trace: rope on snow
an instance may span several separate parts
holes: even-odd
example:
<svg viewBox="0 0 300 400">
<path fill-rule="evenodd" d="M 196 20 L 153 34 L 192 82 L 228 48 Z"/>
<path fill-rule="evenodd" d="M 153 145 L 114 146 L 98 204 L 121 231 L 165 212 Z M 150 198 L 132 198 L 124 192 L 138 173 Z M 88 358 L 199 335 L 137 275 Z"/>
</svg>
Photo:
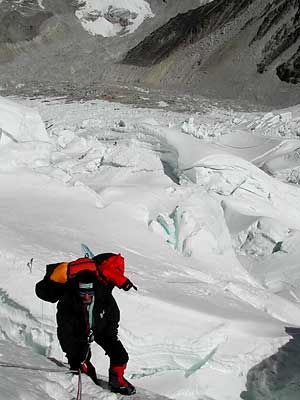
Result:
<svg viewBox="0 0 300 400">
<path fill-rule="evenodd" d="M 82 392 L 82 382 L 81 375 L 81 371 L 79 368 L 78 373 L 78 382 L 77 393 L 76 400 L 81 400 Z"/>
<path fill-rule="evenodd" d="M 36 367 L 25 365 L 10 363 L 0 362 L 0 367 L 13 368 L 17 368 L 27 370 L 39 371 L 50 372 L 67 372 L 62 369 L 63 368 L 58 369 L 43 367 Z M 81 371 L 79 368 L 78 373 L 78 380 L 77 391 L 76 400 L 81 400 L 82 396 L 82 386 Z"/>
<path fill-rule="evenodd" d="M 30 370 L 38 371 L 55 372 L 66 372 L 60 368 L 60 369 L 49 368 L 45 367 L 35 367 L 26 365 L 16 364 L 10 363 L 0 362 L 0 367 L 16 368 Z"/>
</svg>

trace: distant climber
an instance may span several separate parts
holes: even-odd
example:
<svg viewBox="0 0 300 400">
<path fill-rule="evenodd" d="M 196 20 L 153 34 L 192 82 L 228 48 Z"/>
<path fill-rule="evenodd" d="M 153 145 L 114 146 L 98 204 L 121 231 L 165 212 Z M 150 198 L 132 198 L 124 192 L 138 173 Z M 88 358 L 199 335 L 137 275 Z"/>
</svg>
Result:
<svg viewBox="0 0 300 400">
<path fill-rule="evenodd" d="M 48 265 L 45 277 L 36 284 L 36 295 L 43 300 L 53 302 L 58 301 L 57 308 L 57 333 L 60 344 L 67 357 L 71 370 L 78 373 L 79 369 L 90 377 L 98 385 L 96 371 L 90 360 L 91 356 L 90 344 L 94 341 L 103 348 L 110 359 L 109 376 L 109 387 L 111 391 L 125 395 L 131 395 L 136 392 L 135 387 L 125 379 L 124 374 L 129 357 L 127 352 L 118 337 L 118 329 L 120 317 L 120 311 L 112 293 L 114 286 L 127 291 L 132 288 L 137 289 L 134 285 L 124 274 L 124 259 L 120 254 L 104 253 L 91 258 L 80 258 L 74 261 Z"/>
</svg>

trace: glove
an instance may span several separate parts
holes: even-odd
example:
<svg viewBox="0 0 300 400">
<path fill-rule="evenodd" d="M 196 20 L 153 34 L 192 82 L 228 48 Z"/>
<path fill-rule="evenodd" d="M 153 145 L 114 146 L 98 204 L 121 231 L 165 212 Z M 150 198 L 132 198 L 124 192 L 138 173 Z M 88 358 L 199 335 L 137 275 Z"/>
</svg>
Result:
<svg viewBox="0 0 300 400">
<path fill-rule="evenodd" d="M 73 371 L 78 371 L 80 369 L 81 365 L 81 361 L 79 359 L 73 358 L 71 359 L 69 359 L 70 370 Z"/>
<path fill-rule="evenodd" d="M 121 288 L 125 291 L 129 291 L 131 288 L 135 288 L 133 289 L 137 290 L 137 287 L 128 279 L 127 279 L 124 284 L 123 284 Z"/>
<path fill-rule="evenodd" d="M 90 360 L 91 357 L 91 353 L 90 348 L 86 345 L 80 346 L 82 345 L 78 344 L 78 348 L 76 354 L 66 354 L 70 368 L 70 370 L 77 370 L 81 369 L 81 365 L 85 363 Z"/>
</svg>

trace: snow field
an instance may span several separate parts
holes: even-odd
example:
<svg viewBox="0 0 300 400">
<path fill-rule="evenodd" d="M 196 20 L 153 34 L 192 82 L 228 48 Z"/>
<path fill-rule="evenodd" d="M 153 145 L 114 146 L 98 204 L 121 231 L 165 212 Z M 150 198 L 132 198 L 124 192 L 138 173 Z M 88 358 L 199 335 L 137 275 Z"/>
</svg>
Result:
<svg viewBox="0 0 300 400">
<path fill-rule="evenodd" d="M 20 359 L 29 365 L 50 366 L 46 354 L 64 360 L 56 338 L 55 305 L 42 302 L 34 295 L 34 285 L 43 276 L 46 264 L 80 257 L 80 243 L 87 243 L 94 252 L 121 252 L 126 261 L 126 273 L 139 288 L 138 292 L 114 291 L 122 312 L 120 336 L 130 354 L 128 377 L 136 384 L 176 399 L 195 399 L 236 400 L 244 389 L 247 372 L 251 367 L 273 353 L 289 339 L 283 332 L 284 324 L 297 324 L 300 318 L 299 300 L 299 275 L 296 269 L 298 233 L 299 229 L 298 188 L 267 175 L 254 164 L 260 158 L 276 159 L 282 150 L 278 136 L 251 136 L 251 131 L 236 123 L 232 132 L 227 131 L 231 121 L 238 117 L 240 121 L 255 119 L 257 115 L 242 115 L 216 109 L 207 115 L 193 115 L 194 127 L 203 123 L 211 134 L 201 138 L 191 134 L 183 123 L 192 116 L 156 110 L 131 109 L 125 106 L 97 101 L 86 103 L 65 104 L 59 101 L 45 102 L 41 100 L 10 103 L 3 101 L 8 111 L 0 116 L 7 129 L 14 129 L 18 142 L 11 139 L 0 143 L 0 177 L 1 187 L 0 206 L 1 350 L 2 358 L 12 363 Z M 73 398 L 76 384 L 69 375 L 49 372 L 21 371 L 24 383 L 16 385 L 20 372 L 7 368 L 0 368 L 0 374 L 8 378 L 0 380 L 0 398 L 6 399 Z M 13 112 L 27 121 L 27 113 L 35 121 L 44 121 L 47 129 L 47 140 L 43 126 L 34 132 L 30 142 L 23 143 L 22 137 L 29 132 L 25 125 L 10 126 Z M 84 385 L 84 399 L 113 399 L 115 395 L 105 392 L 86 381 Z M 107 360 L 102 352 L 93 344 L 93 360 L 100 374 L 107 374 Z M 282 239 L 286 252 L 272 253 L 272 245 Z M 220 131 L 223 122 L 225 134 L 213 136 L 214 130 Z M 286 154 L 295 150 L 294 144 L 285 148 Z M 272 239 L 266 246 L 262 239 L 268 236 Z M 250 241 L 249 231 L 255 240 Z"/>
</svg>

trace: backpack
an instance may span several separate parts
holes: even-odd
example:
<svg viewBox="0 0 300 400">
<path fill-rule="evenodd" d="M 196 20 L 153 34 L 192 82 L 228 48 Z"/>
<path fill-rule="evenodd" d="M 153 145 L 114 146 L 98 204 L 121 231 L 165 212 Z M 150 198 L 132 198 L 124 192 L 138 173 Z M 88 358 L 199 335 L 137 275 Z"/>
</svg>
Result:
<svg viewBox="0 0 300 400">
<path fill-rule="evenodd" d="M 119 253 L 118 255 L 111 253 L 104 253 L 96 255 L 93 259 L 86 257 L 80 258 L 71 262 L 64 262 L 46 265 L 46 273 L 43 279 L 36 284 L 35 291 L 37 296 L 42 300 L 54 303 L 58 301 L 63 295 L 68 284 L 72 282 L 83 282 L 100 281 L 107 285 L 112 284 L 120 288 L 124 285 L 128 278 L 124 275 L 125 264 L 124 263 L 124 259 Z"/>
<path fill-rule="evenodd" d="M 35 292 L 38 297 L 43 300 L 53 303 L 57 302 L 63 295 L 65 290 L 65 284 L 51 280 L 50 277 L 57 267 L 63 263 L 56 263 L 52 264 L 46 265 L 46 273 L 43 279 L 36 284 L 35 288 Z"/>
</svg>

